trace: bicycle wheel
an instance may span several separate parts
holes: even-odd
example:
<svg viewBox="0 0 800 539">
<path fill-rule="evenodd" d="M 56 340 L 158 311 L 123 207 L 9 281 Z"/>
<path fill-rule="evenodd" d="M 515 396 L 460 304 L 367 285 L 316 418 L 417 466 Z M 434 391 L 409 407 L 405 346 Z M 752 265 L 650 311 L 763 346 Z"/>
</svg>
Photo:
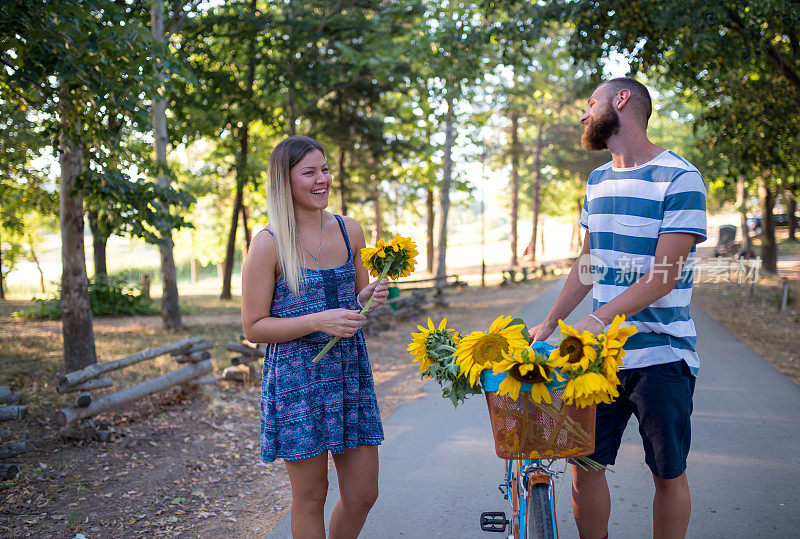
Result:
<svg viewBox="0 0 800 539">
<path fill-rule="evenodd" d="M 528 488 L 528 495 L 526 511 L 526 539 L 555 539 L 555 531 L 553 525 L 553 513 L 549 493 L 550 488 L 548 484 L 542 483 L 531 483 Z"/>
</svg>

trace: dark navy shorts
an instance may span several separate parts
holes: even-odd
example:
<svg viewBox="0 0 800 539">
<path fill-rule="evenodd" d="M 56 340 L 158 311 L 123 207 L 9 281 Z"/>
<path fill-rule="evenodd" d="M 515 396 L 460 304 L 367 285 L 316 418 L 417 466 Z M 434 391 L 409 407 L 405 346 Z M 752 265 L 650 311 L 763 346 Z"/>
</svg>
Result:
<svg viewBox="0 0 800 539">
<path fill-rule="evenodd" d="M 597 405 L 596 441 L 595 452 L 590 458 L 603 465 L 614 465 L 624 431 L 632 413 L 637 417 L 645 453 L 645 462 L 656 477 L 667 479 L 678 478 L 685 470 L 691 439 L 690 417 L 693 409 L 692 401 L 695 384 L 695 378 L 684 361 L 679 361 L 646 367 L 619 370 L 620 395 L 613 403 Z"/>
</svg>

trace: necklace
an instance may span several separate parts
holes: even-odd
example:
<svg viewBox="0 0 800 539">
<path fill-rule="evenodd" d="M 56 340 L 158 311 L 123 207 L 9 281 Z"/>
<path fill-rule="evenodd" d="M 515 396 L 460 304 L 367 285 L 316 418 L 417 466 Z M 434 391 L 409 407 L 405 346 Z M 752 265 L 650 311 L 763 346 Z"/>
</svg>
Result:
<svg viewBox="0 0 800 539">
<path fill-rule="evenodd" d="M 314 261 L 315 265 L 319 268 L 319 264 L 318 260 L 320 255 L 323 242 L 323 219 L 321 214 L 320 225 L 320 242 L 318 250 L 316 256 L 304 245 L 300 239 L 299 234 L 295 234 L 300 245 L 308 254 Z"/>
</svg>

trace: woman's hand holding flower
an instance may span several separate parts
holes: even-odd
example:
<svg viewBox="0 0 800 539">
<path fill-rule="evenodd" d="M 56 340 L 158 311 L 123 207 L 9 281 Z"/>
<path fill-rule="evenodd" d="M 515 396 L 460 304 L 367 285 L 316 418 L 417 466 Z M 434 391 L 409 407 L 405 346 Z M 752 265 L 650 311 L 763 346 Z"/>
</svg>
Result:
<svg viewBox="0 0 800 539">
<path fill-rule="evenodd" d="M 353 336 L 366 318 L 367 317 L 356 311 L 345 309 L 330 309 L 317 313 L 315 322 L 317 330 L 329 335 L 342 338 L 349 338 Z"/>
<path fill-rule="evenodd" d="M 370 312 L 385 304 L 388 296 L 388 279 L 385 278 L 379 281 L 375 280 L 364 287 L 358 295 L 358 301 L 361 306 L 366 305 L 370 298 L 374 293 L 374 300 L 368 312 Z"/>
</svg>

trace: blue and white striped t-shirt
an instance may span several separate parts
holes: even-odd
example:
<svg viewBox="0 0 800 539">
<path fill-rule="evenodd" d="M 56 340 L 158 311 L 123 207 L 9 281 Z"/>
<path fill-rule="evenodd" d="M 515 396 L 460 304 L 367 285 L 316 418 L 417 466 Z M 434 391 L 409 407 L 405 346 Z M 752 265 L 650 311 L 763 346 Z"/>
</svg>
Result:
<svg viewBox="0 0 800 539">
<path fill-rule="evenodd" d="M 593 305 L 595 310 L 620 294 L 651 269 L 659 234 L 676 232 L 696 234 L 696 244 L 706 240 L 706 190 L 702 176 L 693 165 L 669 150 L 665 150 L 649 162 L 635 167 L 615 168 L 610 162 L 598 168 L 589 175 L 580 225 L 588 231 L 594 272 Z M 627 341 L 623 368 L 636 368 L 684 360 L 695 375 L 699 367 L 699 358 L 695 350 L 697 336 L 689 311 L 693 282 L 696 247 L 693 246 L 675 288 L 668 294 L 627 319 L 625 325 L 635 325 L 639 331 Z"/>
</svg>

